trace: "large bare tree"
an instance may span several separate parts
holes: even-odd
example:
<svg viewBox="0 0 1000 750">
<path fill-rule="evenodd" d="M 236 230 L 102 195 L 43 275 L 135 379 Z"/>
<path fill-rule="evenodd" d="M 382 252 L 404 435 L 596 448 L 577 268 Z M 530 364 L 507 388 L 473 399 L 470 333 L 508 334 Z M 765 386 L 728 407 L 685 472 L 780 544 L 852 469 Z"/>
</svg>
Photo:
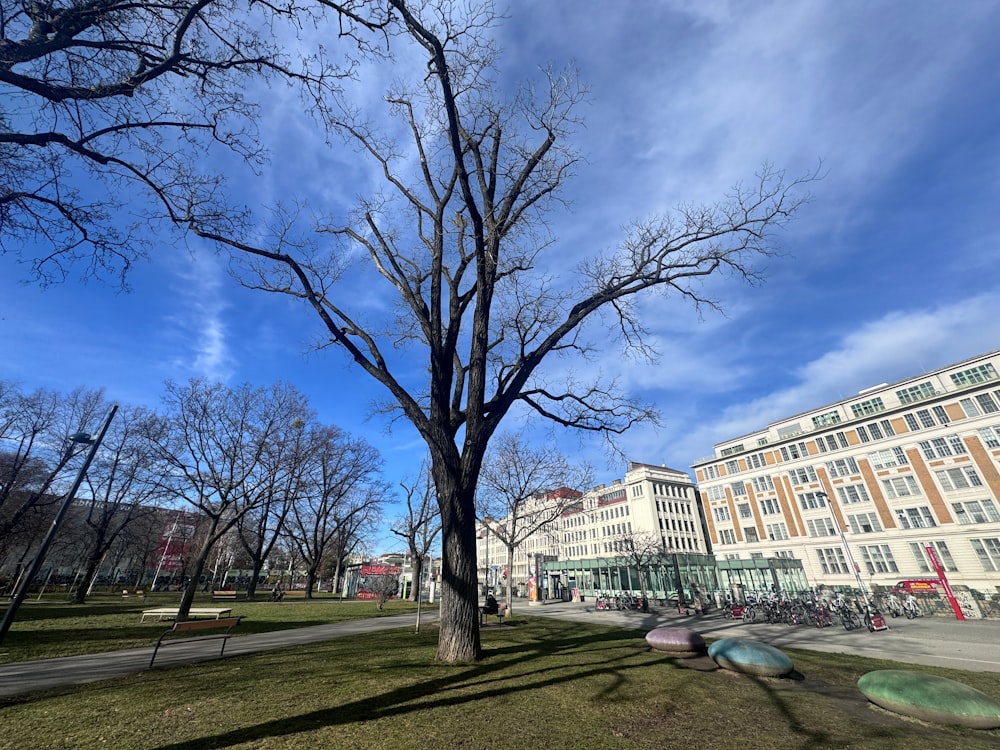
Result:
<svg viewBox="0 0 1000 750">
<path fill-rule="evenodd" d="M 567 143 L 583 91 L 572 76 L 553 73 L 515 95 L 506 97 L 493 72 L 498 53 L 488 34 L 496 19 L 491 5 L 476 7 L 439 0 L 386 0 L 393 14 L 391 47 L 401 59 L 421 58 L 410 70 L 394 69 L 397 81 L 373 111 L 370 96 L 351 101 L 348 94 L 325 101 L 320 113 L 333 132 L 354 143 L 382 175 L 383 186 L 361 202 L 346 220 L 329 220 L 314 243 L 293 236 L 290 223 L 277 226 L 273 236 L 234 233 L 233 225 L 192 221 L 193 231 L 230 249 L 242 263 L 242 280 L 247 286 L 299 298 L 314 310 L 332 344 L 385 389 L 387 406 L 399 410 L 427 443 L 443 524 L 442 598 L 438 658 L 451 663 L 481 657 L 475 548 L 477 483 L 490 440 L 511 410 L 520 405 L 564 426 L 613 436 L 655 413 L 609 383 L 559 381 L 542 363 L 590 352 L 584 323 L 603 313 L 626 345 L 649 354 L 637 303 L 640 294 L 657 292 L 699 305 L 716 305 L 700 283 L 712 274 L 729 273 L 749 281 L 758 279 L 756 261 L 772 253 L 771 231 L 787 222 L 801 203 L 798 180 L 786 181 L 781 173 L 766 168 L 752 183 L 738 186 L 713 206 L 686 205 L 674 212 L 634 222 L 614 251 L 586 247 L 563 251 L 577 259 L 573 268 L 542 253 L 560 249 L 545 232 L 545 213 L 558 205 L 560 190 L 577 157 Z M 396 298 L 396 314 L 380 320 L 366 297 L 379 293 Z M 348 265 L 360 252 L 375 279 Z M 421 360 L 426 375 L 419 379 L 402 349 Z M 362 279 L 369 295 L 356 294 Z"/>
<path fill-rule="evenodd" d="M 482 470 L 477 498 L 478 512 L 487 531 L 499 541 L 507 553 L 506 600 L 509 608 L 513 601 L 513 576 L 515 551 L 529 539 L 538 534 L 558 533 L 556 523 L 570 507 L 580 502 L 582 495 L 578 488 L 588 488 L 591 483 L 590 467 L 576 465 L 552 446 L 536 447 L 527 443 L 518 434 L 504 433 L 495 438 Z M 536 560 L 536 576 L 542 575 Z"/>
</svg>

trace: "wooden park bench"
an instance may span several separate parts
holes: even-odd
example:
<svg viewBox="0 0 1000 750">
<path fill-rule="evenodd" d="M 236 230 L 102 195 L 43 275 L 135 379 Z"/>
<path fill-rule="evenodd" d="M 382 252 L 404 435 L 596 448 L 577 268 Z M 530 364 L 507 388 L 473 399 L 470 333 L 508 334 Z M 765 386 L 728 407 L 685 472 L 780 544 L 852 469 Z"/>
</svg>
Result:
<svg viewBox="0 0 1000 750">
<path fill-rule="evenodd" d="M 233 590 L 214 590 L 212 593 L 212 597 L 213 601 L 236 601 L 237 595 L 237 591 Z"/>
<path fill-rule="evenodd" d="M 495 603 L 493 599 L 494 606 L 490 606 L 489 601 L 485 607 L 480 607 L 481 618 L 480 623 L 482 625 L 488 624 L 490 615 L 497 617 L 498 625 L 502 626 L 502 622 L 504 617 L 507 613 L 506 607 Z"/>
<path fill-rule="evenodd" d="M 161 635 L 155 645 L 149 667 L 152 667 L 159 649 L 170 645 L 212 640 L 222 640 L 222 646 L 219 653 L 219 658 L 223 656 L 226 643 L 232 635 L 232 630 L 240 624 L 241 617 L 231 617 L 212 620 L 190 620 L 174 623 L 172 627 Z M 188 635 L 192 633 L 200 633 L 200 635 Z"/>
</svg>

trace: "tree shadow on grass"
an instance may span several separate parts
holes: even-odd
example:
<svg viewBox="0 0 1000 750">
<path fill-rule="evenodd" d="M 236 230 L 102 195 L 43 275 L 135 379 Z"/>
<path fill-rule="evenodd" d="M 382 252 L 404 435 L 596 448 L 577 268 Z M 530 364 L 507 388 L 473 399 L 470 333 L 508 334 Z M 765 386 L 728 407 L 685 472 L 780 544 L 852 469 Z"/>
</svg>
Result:
<svg viewBox="0 0 1000 750">
<path fill-rule="evenodd" d="M 635 633 L 611 630 L 605 632 L 580 634 L 568 625 L 562 632 L 548 633 L 546 638 L 492 649 L 487 646 L 483 660 L 436 679 L 426 680 L 346 703 L 208 736 L 160 746 L 160 750 L 197 750 L 226 747 L 313 731 L 320 727 L 344 725 L 406 715 L 411 713 L 481 701 L 527 690 L 535 690 L 599 676 L 612 677 L 611 684 L 601 692 L 610 694 L 625 680 L 625 673 L 647 666 L 648 662 L 630 662 L 638 651 L 649 651 L 644 643 L 636 645 L 635 651 L 619 652 L 625 643 L 635 641 Z M 570 651 L 579 655 L 571 664 L 538 665 L 539 659 Z"/>
</svg>

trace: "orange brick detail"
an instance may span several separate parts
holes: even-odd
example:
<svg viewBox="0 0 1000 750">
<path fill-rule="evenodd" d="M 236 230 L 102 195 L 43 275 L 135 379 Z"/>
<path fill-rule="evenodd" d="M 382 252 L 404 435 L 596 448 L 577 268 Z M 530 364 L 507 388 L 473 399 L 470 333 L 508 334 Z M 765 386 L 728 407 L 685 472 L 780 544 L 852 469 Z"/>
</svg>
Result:
<svg viewBox="0 0 1000 750">
<path fill-rule="evenodd" d="M 954 524 L 954 519 L 935 483 L 921 452 L 915 447 L 906 452 L 914 472 L 940 523 Z"/>
<path fill-rule="evenodd" d="M 878 513 L 884 529 L 892 528 L 896 528 L 895 520 L 889 508 L 885 497 L 870 465 L 866 459 L 858 459 L 857 462 L 863 479 Z"/>
</svg>

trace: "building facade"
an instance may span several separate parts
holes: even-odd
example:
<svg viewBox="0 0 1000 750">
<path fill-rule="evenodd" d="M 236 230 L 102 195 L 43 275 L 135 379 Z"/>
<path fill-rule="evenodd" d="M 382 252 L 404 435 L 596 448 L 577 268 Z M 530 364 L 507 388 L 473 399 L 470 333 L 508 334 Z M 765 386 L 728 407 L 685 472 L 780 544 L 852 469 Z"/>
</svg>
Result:
<svg viewBox="0 0 1000 750">
<path fill-rule="evenodd" d="M 491 519 L 481 523 L 477 552 L 481 584 L 488 589 L 502 588 L 511 575 L 516 590 L 523 595 L 537 569 L 544 569 L 539 582 L 543 597 L 556 597 L 564 589 L 580 588 L 586 593 L 612 588 L 611 570 L 628 570 L 624 563 L 608 563 L 618 557 L 623 539 L 641 535 L 657 538 L 665 551 L 697 555 L 708 554 L 707 529 L 693 480 L 686 472 L 655 465 L 630 462 L 624 479 L 593 488 L 566 506 L 560 516 L 537 531 L 515 549 L 513 565 L 508 565 L 506 549 L 486 527 L 491 524 L 505 525 L 510 519 Z M 639 586 L 628 575 L 615 572 L 614 590 L 638 590 Z M 604 580 L 597 574 L 584 576 L 582 571 L 607 570 Z M 661 588 L 674 588 L 665 583 Z"/>
<path fill-rule="evenodd" d="M 1000 590 L 1000 353 L 996 351 L 902 381 L 866 389 L 855 396 L 783 419 L 758 431 L 716 444 L 714 456 L 693 463 L 707 524 L 709 542 L 718 560 L 801 558 L 809 585 L 856 588 L 856 584 L 890 586 L 904 579 L 936 578 L 939 565 L 953 586 L 989 597 Z"/>
</svg>

